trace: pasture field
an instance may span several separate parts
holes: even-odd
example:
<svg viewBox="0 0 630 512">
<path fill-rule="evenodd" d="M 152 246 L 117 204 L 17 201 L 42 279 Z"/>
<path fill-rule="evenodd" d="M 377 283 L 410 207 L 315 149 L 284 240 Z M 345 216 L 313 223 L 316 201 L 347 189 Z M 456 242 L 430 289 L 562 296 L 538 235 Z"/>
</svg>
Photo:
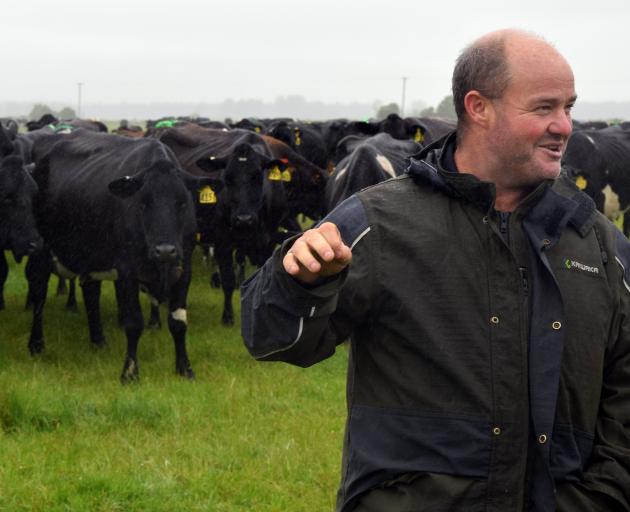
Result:
<svg viewBox="0 0 630 512">
<path fill-rule="evenodd" d="M 46 350 L 40 357 L 32 358 L 26 349 L 32 313 L 24 311 L 26 283 L 22 266 L 12 262 L 6 289 L 7 308 L 0 313 L 0 511 L 220 511 L 332 511 L 339 474 L 345 412 L 346 347 L 341 345 L 335 356 L 307 370 L 280 363 L 259 363 L 250 357 L 242 344 L 239 321 L 232 329 L 221 325 L 222 293 L 208 286 L 209 274 L 196 250 L 189 302 L 188 350 L 197 378 L 194 382 L 184 381 L 174 373 L 174 348 L 164 320 L 165 308 L 161 308 L 164 326 L 159 330 L 146 330 L 139 344 L 140 384 L 122 386 L 119 381 L 126 345 L 124 332 L 118 328 L 112 283 L 104 283 L 101 306 L 108 346 L 99 352 L 90 346 L 82 300 L 79 292 L 79 314 L 64 310 L 65 297 L 55 297 L 56 278 L 52 277 L 45 314 Z M 148 299 L 141 298 L 148 314 Z M 238 292 L 234 298 L 238 318 Z"/>
</svg>

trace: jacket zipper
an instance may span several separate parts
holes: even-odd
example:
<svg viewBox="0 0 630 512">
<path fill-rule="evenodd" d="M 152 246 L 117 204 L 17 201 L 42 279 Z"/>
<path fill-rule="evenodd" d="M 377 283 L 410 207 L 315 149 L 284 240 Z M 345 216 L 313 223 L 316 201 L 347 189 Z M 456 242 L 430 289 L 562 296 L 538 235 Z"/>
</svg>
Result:
<svg viewBox="0 0 630 512">
<path fill-rule="evenodd" d="M 499 227 L 503 240 L 509 248 L 509 223 L 508 225 L 510 213 L 509 212 L 505 212 L 499 211 L 500 223 Z"/>
<path fill-rule="evenodd" d="M 527 269 L 526 267 L 519 267 L 519 271 L 523 290 L 524 295 L 526 298 L 529 294 L 528 280 Z"/>
</svg>

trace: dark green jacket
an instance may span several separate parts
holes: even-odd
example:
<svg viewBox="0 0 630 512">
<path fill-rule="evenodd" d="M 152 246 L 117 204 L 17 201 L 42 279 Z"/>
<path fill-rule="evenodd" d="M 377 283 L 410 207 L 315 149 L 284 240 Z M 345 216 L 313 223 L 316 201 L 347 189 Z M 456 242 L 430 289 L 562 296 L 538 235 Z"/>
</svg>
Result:
<svg viewBox="0 0 630 512">
<path fill-rule="evenodd" d="M 343 203 L 327 217 L 338 225 L 346 244 L 353 246 L 353 261 L 339 278 L 311 289 L 300 286 L 281 267 L 284 246 L 242 288 L 242 333 L 249 352 L 259 360 L 280 360 L 306 367 L 332 355 L 340 342 L 352 337 L 348 376 L 348 412 L 338 510 L 348 511 L 370 500 L 371 494 L 392 491 L 387 512 L 406 510 L 397 497 L 405 486 L 423 487 L 422 500 L 412 505 L 413 512 L 540 511 L 630 511 L 630 288 L 623 269 L 630 266 L 630 245 L 607 219 L 594 210 L 592 201 L 565 178 L 540 184 L 507 219 L 494 211 L 494 186 L 470 175 L 446 172 L 441 165 L 441 146 L 433 146 L 413 159 L 407 175 L 368 188 Z"/>
</svg>

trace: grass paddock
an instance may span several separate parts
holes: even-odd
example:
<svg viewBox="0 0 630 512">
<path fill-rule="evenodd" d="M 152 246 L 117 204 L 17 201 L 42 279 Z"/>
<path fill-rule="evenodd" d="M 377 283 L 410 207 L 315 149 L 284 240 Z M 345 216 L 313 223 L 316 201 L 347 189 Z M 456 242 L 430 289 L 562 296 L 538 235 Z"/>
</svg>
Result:
<svg viewBox="0 0 630 512">
<path fill-rule="evenodd" d="M 65 297 L 55 297 L 56 278 L 52 277 L 44 317 L 46 348 L 42 355 L 31 358 L 27 349 L 32 314 L 24 310 L 26 286 L 23 266 L 12 263 L 5 291 L 6 307 L 0 314 L 0 511 L 325 511 L 332 510 L 339 476 L 345 409 L 345 375 L 348 355 L 342 345 L 335 356 L 307 370 L 280 363 L 258 363 L 247 354 L 240 336 L 238 293 L 234 295 L 236 326 L 221 326 L 222 292 L 209 287 L 209 274 L 197 250 L 189 299 L 187 345 L 196 380 L 188 383 L 174 373 L 174 347 L 164 319 L 165 307 L 160 307 L 164 326 L 159 330 L 144 330 L 139 347 L 140 383 L 123 387 L 119 382 L 126 346 L 125 333 L 117 327 L 113 284 L 104 282 L 101 304 L 107 347 L 97 351 L 90 346 L 84 309 L 79 291 L 79 314 L 64 310 Z M 142 302 L 148 315 L 148 298 L 142 297 Z"/>
</svg>

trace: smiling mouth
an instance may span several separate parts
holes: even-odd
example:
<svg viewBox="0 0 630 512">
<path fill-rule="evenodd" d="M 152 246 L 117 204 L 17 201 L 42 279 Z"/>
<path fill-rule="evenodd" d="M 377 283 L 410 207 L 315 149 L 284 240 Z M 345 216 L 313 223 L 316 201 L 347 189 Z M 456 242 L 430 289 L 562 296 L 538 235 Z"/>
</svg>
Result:
<svg viewBox="0 0 630 512">
<path fill-rule="evenodd" d="M 563 153 L 563 148 L 564 148 L 563 144 L 559 143 L 550 144 L 540 145 L 539 147 L 545 151 L 548 154 L 554 158 L 561 158 Z"/>
</svg>

